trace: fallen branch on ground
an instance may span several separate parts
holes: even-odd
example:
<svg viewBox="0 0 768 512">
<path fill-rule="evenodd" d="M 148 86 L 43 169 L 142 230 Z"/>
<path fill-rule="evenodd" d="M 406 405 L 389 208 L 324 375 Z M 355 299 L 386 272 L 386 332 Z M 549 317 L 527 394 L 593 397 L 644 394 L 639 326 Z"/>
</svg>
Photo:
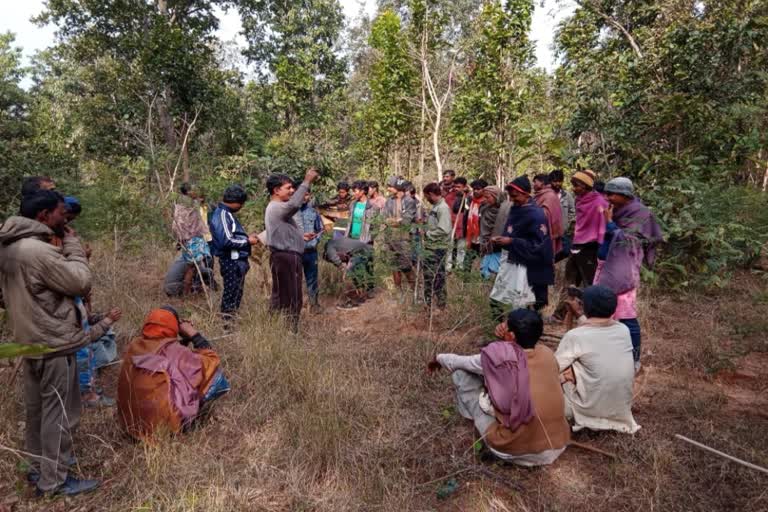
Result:
<svg viewBox="0 0 768 512">
<path fill-rule="evenodd" d="M 704 450 L 715 454 L 732 461 L 752 469 L 768 474 L 768 469 L 756 465 L 730 455 L 710 447 L 681 435 L 676 434 L 675 437 L 695 446 Z"/>
</svg>

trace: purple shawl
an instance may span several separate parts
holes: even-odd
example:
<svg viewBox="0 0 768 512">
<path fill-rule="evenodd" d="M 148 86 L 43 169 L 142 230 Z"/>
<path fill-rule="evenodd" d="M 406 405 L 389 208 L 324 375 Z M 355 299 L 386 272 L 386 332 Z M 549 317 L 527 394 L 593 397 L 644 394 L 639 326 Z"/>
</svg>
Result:
<svg viewBox="0 0 768 512">
<path fill-rule="evenodd" d="M 573 244 L 585 244 L 591 242 L 603 243 L 605 232 L 605 224 L 604 211 L 608 206 L 606 199 L 599 193 L 593 190 L 575 199 L 576 212 L 576 221 Z"/>
<path fill-rule="evenodd" d="M 491 343 L 481 350 L 481 361 L 486 388 L 495 409 L 501 416 L 503 426 L 512 430 L 516 430 L 523 424 L 527 424 L 533 419 L 534 415 L 530 386 L 530 380 L 526 354 L 522 348 L 514 342 L 498 341 Z"/>
<path fill-rule="evenodd" d="M 638 287 L 640 282 L 640 269 L 644 262 L 648 267 L 652 267 L 655 261 L 655 246 L 663 240 L 663 234 L 651 211 L 638 199 L 634 200 L 615 212 L 613 220 L 617 227 L 613 234 L 607 256 L 597 283 L 610 289 L 616 293 L 620 294 Z"/>
</svg>

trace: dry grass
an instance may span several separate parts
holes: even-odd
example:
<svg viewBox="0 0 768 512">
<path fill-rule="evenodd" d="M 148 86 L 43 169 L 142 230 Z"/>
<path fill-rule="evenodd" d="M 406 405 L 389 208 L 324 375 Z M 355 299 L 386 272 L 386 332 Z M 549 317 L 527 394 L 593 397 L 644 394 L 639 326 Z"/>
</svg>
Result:
<svg viewBox="0 0 768 512">
<path fill-rule="evenodd" d="M 635 436 L 580 433 L 576 439 L 617 454 L 615 461 L 572 447 L 551 467 L 531 470 L 494 465 L 477 472 L 470 425 L 455 414 L 448 376 L 426 377 L 422 366 L 435 349 L 472 353 L 489 326 L 473 320 L 487 314 L 482 285 L 451 282 L 449 312 L 430 319 L 413 308 L 397 307 L 394 294 L 385 290 L 358 311 L 339 312 L 332 308 L 333 298 L 326 298 L 327 314 L 304 317 L 302 336 L 293 336 L 267 314 L 263 296 L 251 272 L 239 334 L 215 342 L 234 389 L 219 402 L 210 420 L 197 431 L 151 445 L 130 443 L 118 430 L 113 411 L 86 410 L 75 440 L 81 474 L 102 478 L 106 484 L 96 493 L 71 500 L 31 500 L 16 458 L 7 452 L 0 453 L 0 511 L 6 502 L 16 511 L 112 510 L 117 511 L 347 511 L 476 510 L 480 511 L 667 510 L 768 510 L 767 477 L 716 458 L 673 439 L 678 432 L 757 464 L 768 466 L 765 367 L 756 379 L 722 380 L 717 370 L 741 368 L 743 356 L 766 349 L 763 327 L 766 317 L 765 282 L 745 275 L 718 296 L 643 294 L 642 313 L 646 370 L 634 411 L 643 429 Z M 93 262 L 98 274 L 95 303 L 102 310 L 115 303 L 126 311 L 118 329 L 122 344 L 137 331 L 147 310 L 167 302 L 160 289 L 163 272 L 173 255 L 163 248 L 149 248 L 141 255 L 117 253 L 102 245 Z M 21 447 L 23 408 L 18 387 L 0 398 L 0 445 Z M 219 302 L 200 298 L 178 306 L 211 338 L 223 335 L 214 313 Z M 444 477 L 455 474 L 460 489 L 444 501 L 435 497 Z M 115 368 L 105 378 L 106 388 L 114 394 Z M 329 287 L 338 282 L 328 271 L 322 279 Z M 8 369 L 0 370 L 0 382 L 7 382 Z"/>
</svg>

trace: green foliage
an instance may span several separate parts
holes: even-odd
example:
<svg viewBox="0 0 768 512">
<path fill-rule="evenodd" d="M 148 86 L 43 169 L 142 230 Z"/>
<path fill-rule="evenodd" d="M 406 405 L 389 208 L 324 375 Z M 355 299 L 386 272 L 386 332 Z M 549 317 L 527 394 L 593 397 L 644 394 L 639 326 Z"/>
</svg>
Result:
<svg viewBox="0 0 768 512">
<path fill-rule="evenodd" d="M 28 140 L 30 133 L 30 126 L 26 116 L 28 98 L 26 93 L 20 88 L 19 83 L 23 75 L 23 71 L 20 64 L 21 53 L 20 49 L 13 46 L 15 37 L 10 33 L 0 34 L 0 212 L 13 210 L 16 206 L 22 176 L 26 170 L 26 161 L 29 156 Z"/>
<path fill-rule="evenodd" d="M 761 248 L 768 240 L 768 199 L 765 195 L 750 188 L 738 186 L 724 187 L 718 184 L 707 184 L 692 180 L 681 179 L 650 190 L 642 196 L 653 206 L 669 242 L 663 247 L 663 257 L 655 269 L 665 283 L 677 286 L 686 286 L 696 283 L 719 286 L 723 285 L 735 269 L 745 267 L 758 256 Z"/>
<path fill-rule="evenodd" d="M 263 74 L 267 71 L 275 81 L 271 89 L 275 108 L 283 129 L 291 128 L 297 123 L 313 128 L 328 121 L 321 107 L 324 99 L 334 94 L 345 82 L 346 62 L 338 53 L 337 46 L 344 22 L 343 12 L 338 0 L 316 0 L 309 2 L 290 0 L 279 1 L 245 0 L 240 3 L 243 28 L 248 44 L 244 54 L 253 62 Z"/>
<path fill-rule="evenodd" d="M 477 35 L 472 44 L 467 75 L 456 96 L 450 131 L 453 139 L 465 152 L 479 156 L 475 160 L 483 160 L 491 172 L 500 172 L 511 163 L 510 140 L 515 137 L 513 125 L 520 118 L 526 98 L 526 72 L 532 62 L 532 47 L 527 36 L 530 27 L 533 3 L 525 0 L 510 1 L 503 4 L 496 0 L 486 2 L 476 22 Z"/>
<path fill-rule="evenodd" d="M 402 29 L 399 17 L 393 11 L 387 10 L 379 14 L 372 26 L 369 42 L 376 53 L 371 69 L 369 84 L 371 96 L 367 106 L 359 114 L 360 128 L 374 159 L 381 166 L 386 160 L 386 153 L 392 145 L 402 142 L 413 129 L 416 116 L 415 108 L 409 100 L 416 92 L 418 85 L 417 74 L 408 52 L 408 44 L 406 35 Z"/>
<path fill-rule="evenodd" d="M 42 345 L 30 345 L 14 343 L 0 343 L 0 359 L 4 359 L 27 356 L 36 356 L 45 354 L 53 351 L 54 350 Z"/>
</svg>

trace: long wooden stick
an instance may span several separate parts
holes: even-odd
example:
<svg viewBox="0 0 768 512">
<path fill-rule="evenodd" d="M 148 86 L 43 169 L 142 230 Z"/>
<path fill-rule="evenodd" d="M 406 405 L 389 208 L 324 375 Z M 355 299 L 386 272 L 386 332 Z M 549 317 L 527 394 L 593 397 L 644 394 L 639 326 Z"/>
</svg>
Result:
<svg viewBox="0 0 768 512">
<path fill-rule="evenodd" d="M 676 434 L 675 437 L 697 447 L 715 454 L 749 468 L 768 474 L 768 469 L 745 461 L 710 447 L 681 435 Z"/>
<path fill-rule="evenodd" d="M 585 450 L 594 452 L 608 457 L 612 459 L 616 459 L 618 457 L 614 454 L 603 450 L 590 445 L 573 441 L 568 442 L 568 446 L 572 446 L 580 448 Z"/>
</svg>

